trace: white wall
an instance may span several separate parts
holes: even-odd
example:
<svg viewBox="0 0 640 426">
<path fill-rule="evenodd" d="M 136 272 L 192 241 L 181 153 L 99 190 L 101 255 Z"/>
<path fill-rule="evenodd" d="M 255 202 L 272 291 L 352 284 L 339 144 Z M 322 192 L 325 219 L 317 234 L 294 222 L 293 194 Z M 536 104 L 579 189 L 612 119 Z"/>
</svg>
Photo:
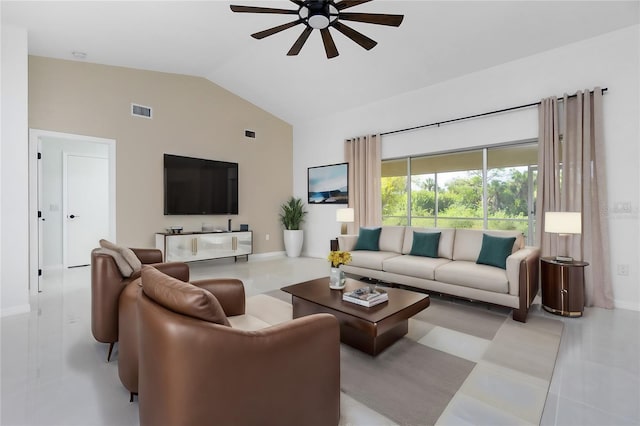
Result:
<svg viewBox="0 0 640 426">
<path fill-rule="evenodd" d="M 638 78 L 640 74 L 639 59 L 640 26 L 634 26 L 607 34 L 401 95 L 343 113 L 310 121 L 294 128 L 294 195 L 306 198 L 307 167 L 343 162 L 343 140 L 352 136 L 389 131 L 538 101 L 542 98 L 600 86 L 610 89 L 604 97 L 606 160 L 608 170 L 608 198 L 606 215 L 610 229 L 614 295 L 617 307 L 640 310 L 639 273 L 639 229 L 638 208 L 640 199 L 639 138 L 640 91 Z M 483 146 L 537 137 L 537 108 L 530 109 L 382 137 L 383 158 L 439 152 L 475 146 Z M 338 234 L 340 226 L 335 220 L 335 206 L 308 206 L 304 252 L 308 256 L 325 257 L 329 249 L 329 240 Z M 630 214 L 612 213 L 615 202 L 630 202 L 634 211 Z M 629 277 L 615 275 L 617 263 L 630 265 Z"/>
<path fill-rule="evenodd" d="M 3 25 L 1 45 L 1 144 L 0 167 L 1 179 L 0 183 L 1 205 L 0 228 L 1 232 L 0 271 L 0 285 L 1 289 L 0 316 L 14 314 L 29 311 L 28 273 L 29 261 L 28 244 L 29 238 L 28 217 L 28 95 L 27 34 L 25 30 Z"/>
</svg>

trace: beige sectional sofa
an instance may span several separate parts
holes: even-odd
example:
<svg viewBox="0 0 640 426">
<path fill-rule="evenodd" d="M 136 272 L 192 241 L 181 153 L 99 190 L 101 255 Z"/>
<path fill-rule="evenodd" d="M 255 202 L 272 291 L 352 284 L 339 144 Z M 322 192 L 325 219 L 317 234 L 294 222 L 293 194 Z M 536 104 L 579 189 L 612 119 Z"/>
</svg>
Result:
<svg viewBox="0 0 640 426">
<path fill-rule="evenodd" d="M 346 273 L 361 277 L 365 277 L 472 300 L 513 308 L 513 319 L 525 323 L 529 307 L 538 290 L 538 274 L 539 248 L 525 246 L 523 235 L 516 231 L 490 231 L 463 229 L 423 228 L 396 226 L 386 226 L 381 228 L 379 239 L 379 251 L 367 250 L 354 250 L 358 239 L 358 235 L 340 235 L 339 240 L 340 250 L 350 251 L 352 255 L 351 264 L 341 266 Z M 489 265 L 476 263 L 483 244 L 483 236 L 485 234 L 497 237 L 516 237 L 511 254 L 506 259 L 506 269 Z M 411 255 L 414 232 L 430 233 L 441 232 L 437 252 L 438 258 Z"/>
</svg>

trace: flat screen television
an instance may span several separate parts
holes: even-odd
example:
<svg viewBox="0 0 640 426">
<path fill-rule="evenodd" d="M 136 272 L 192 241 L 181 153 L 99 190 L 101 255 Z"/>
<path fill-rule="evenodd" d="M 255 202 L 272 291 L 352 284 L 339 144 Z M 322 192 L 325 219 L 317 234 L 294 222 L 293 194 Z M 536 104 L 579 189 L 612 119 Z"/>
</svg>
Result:
<svg viewBox="0 0 640 426">
<path fill-rule="evenodd" d="M 211 160 L 164 154 L 164 215 L 199 215 L 238 214 L 238 163 Z"/>
</svg>

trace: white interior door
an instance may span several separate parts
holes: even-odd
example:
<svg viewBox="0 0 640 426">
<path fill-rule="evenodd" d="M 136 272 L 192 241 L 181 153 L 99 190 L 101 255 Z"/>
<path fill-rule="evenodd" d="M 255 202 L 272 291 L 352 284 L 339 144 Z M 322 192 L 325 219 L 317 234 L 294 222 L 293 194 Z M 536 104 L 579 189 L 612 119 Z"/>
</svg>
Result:
<svg viewBox="0 0 640 426">
<path fill-rule="evenodd" d="M 65 153 L 63 167 L 63 186 L 64 222 L 63 238 L 64 266 L 69 267 L 82 266 L 90 264 L 90 254 L 92 249 L 96 247 L 100 238 L 109 238 L 109 166 L 107 158 Z"/>
</svg>

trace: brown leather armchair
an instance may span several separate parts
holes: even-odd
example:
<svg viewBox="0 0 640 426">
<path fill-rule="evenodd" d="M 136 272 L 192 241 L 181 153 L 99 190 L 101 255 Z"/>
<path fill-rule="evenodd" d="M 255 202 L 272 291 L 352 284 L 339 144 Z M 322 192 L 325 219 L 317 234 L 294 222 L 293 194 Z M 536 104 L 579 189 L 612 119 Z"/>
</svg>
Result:
<svg viewBox="0 0 640 426">
<path fill-rule="evenodd" d="M 119 320 L 118 373 L 121 382 L 131 395 L 130 401 L 134 401 L 132 396 L 138 394 L 138 376 L 139 372 L 138 337 L 139 333 L 138 328 L 137 300 L 138 294 L 141 290 L 141 278 L 139 277 L 125 287 L 119 299 Z M 190 282 L 195 286 L 206 289 L 217 298 L 226 316 L 233 316 L 245 314 L 245 295 L 243 283 L 238 279 L 224 279 L 208 279 Z M 166 271 L 168 264 L 150 265 L 170 276 L 176 277 Z"/>
<path fill-rule="evenodd" d="M 315 314 L 256 331 L 242 331 L 229 326 L 222 306 L 236 299 L 229 293 L 217 298 L 205 289 L 172 279 L 150 268 L 142 268 L 142 291 L 138 292 L 139 346 L 139 412 L 141 425 L 262 425 L 312 425 L 325 426 L 338 424 L 340 415 L 340 372 L 339 327 L 335 317 L 328 314 Z"/>
<path fill-rule="evenodd" d="M 120 296 L 126 286 L 140 277 L 140 272 L 135 273 L 130 277 L 124 277 L 121 273 L 112 256 L 99 252 L 99 249 L 93 249 L 91 257 L 91 329 L 94 337 L 97 341 L 110 344 L 107 358 L 109 362 L 115 342 L 119 341 L 119 302 Z M 143 264 L 151 264 L 167 273 L 181 280 L 188 281 L 189 277 L 189 267 L 183 263 L 162 263 L 162 251 L 155 249 L 131 249 Z"/>
</svg>

